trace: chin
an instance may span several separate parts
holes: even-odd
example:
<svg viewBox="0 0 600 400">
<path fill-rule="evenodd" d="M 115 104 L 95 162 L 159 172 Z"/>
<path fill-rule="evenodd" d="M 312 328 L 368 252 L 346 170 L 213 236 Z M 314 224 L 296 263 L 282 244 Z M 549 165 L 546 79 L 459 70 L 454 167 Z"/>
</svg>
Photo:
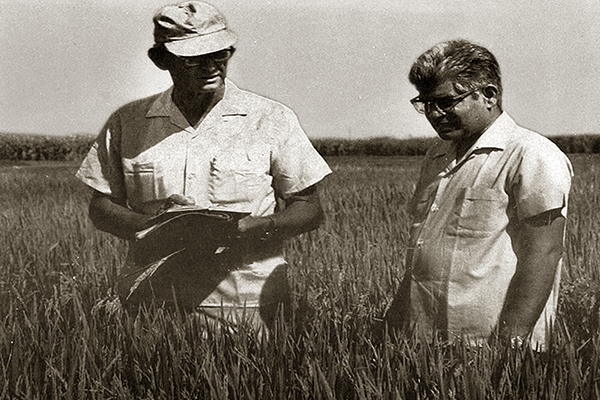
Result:
<svg viewBox="0 0 600 400">
<path fill-rule="evenodd" d="M 439 137 L 444 140 L 457 140 L 461 139 L 463 135 L 461 131 L 447 131 L 443 132 L 437 132 Z"/>
</svg>

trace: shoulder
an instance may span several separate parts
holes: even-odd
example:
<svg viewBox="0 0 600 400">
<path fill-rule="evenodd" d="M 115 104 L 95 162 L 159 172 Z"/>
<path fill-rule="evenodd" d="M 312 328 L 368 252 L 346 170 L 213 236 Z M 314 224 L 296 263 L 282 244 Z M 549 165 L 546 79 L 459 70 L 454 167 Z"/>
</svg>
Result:
<svg viewBox="0 0 600 400">
<path fill-rule="evenodd" d="M 509 147 L 511 150 L 519 153 L 521 157 L 546 159 L 552 162 L 559 162 L 563 161 L 568 162 L 567 156 L 561 151 L 557 145 L 548 138 L 536 132 L 520 126 L 516 124 L 511 134 L 511 139 L 509 143 Z"/>
<path fill-rule="evenodd" d="M 516 126 L 512 133 L 512 137 L 509 146 L 510 155 L 512 160 L 510 166 L 513 170 L 514 176 L 518 176 L 520 182 L 527 182 L 532 186 L 542 185 L 559 187 L 569 183 L 573 174 L 573 169 L 570 161 L 566 154 L 559 149 L 558 146 L 549 139 L 540 134 L 520 126 Z"/>
<path fill-rule="evenodd" d="M 550 210 L 561 209 L 565 217 L 573 172 L 572 166 L 567 156 L 549 139 L 537 133 L 517 125 L 511 132 L 511 140 L 508 147 L 510 160 L 508 164 L 508 175 L 511 179 L 511 194 L 516 198 L 517 210 L 519 219 L 527 218 L 541 214 Z"/>
<path fill-rule="evenodd" d="M 145 115 L 149 110 L 155 102 L 164 92 L 135 100 L 125 104 L 119 107 L 113 114 L 120 115 L 131 115 L 140 114 Z"/>
<path fill-rule="evenodd" d="M 264 115 L 284 115 L 295 116 L 295 114 L 291 109 L 291 108 L 278 101 L 257 93 L 237 87 L 234 83 L 228 80 L 227 83 L 227 97 L 235 106 L 253 113 L 258 113 Z"/>
<path fill-rule="evenodd" d="M 132 101 L 121 106 L 112 113 L 107 120 L 103 128 L 99 137 L 112 142 L 114 146 L 118 145 L 121 137 L 133 136 L 125 133 L 130 131 L 133 132 L 134 136 L 140 133 L 145 124 L 146 116 L 157 100 L 163 93 L 159 93 L 151 96 Z"/>
</svg>

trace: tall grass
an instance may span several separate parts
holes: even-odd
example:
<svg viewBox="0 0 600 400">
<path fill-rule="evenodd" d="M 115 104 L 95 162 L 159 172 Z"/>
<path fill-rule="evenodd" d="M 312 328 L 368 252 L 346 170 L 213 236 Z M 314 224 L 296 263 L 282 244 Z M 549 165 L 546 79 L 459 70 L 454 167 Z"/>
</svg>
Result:
<svg viewBox="0 0 600 400">
<path fill-rule="evenodd" d="M 393 332 L 378 332 L 379 320 L 393 296 L 404 270 L 404 254 L 409 221 L 404 208 L 418 174 L 420 158 L 330 158 L 334 174 L 323 184 L 323 202 L 328 219 L 321 229 L 290 241 L 286 249 L 296 306 L 295 321 L 279 324 L 267 336 L 241 325 L 238 329 L 204 328 L 198 317 L 151 308 L 130 314 L 116 307 L 111 289 L 126 250 L 126 244 L 93 228 L 87 217 L 88 190 L 73 178 L 74 164 L 39 163 L 18 168 L 0 167 L 0 296 L 0 399 L 171 399 L 175 398 L 290 399 L 591 399 L 600 397 L 598 308 L 598 195 L 600 156 L 573 156 L 577 175 L 572 194 L 560 315 L 553 345 L 542 355 L 529 349 L 475 348 L 438 342 L 420 342 Z"/>
</svg>

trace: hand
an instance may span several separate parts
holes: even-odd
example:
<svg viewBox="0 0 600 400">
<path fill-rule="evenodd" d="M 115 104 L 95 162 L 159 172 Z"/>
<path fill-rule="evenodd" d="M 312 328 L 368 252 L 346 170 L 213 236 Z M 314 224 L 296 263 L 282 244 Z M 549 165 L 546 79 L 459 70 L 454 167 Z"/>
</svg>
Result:
<svg viewBox="0 0 600 400">
<path fill-rule="evenodd" d="M 245 238 L 261 238 L 264 236 L 265 232 L 272 228 L 273 222 L 272 218 L 266 217 L 262 217 L 246 216 L 238 221 L 238 232 L 241 234 L 240 237 Z"/>
<path fill-rule="evenodd" d="M 173 194 L 165 199 L 163 199 L 146 202 L 141 205 L 134 210 L 142 214 L 154 216 L 159 214 L 167 210 L 175 205 L 195 205 L 195 199 L 189 196 L 185 196 L 178 194 Z"/>
</svg>

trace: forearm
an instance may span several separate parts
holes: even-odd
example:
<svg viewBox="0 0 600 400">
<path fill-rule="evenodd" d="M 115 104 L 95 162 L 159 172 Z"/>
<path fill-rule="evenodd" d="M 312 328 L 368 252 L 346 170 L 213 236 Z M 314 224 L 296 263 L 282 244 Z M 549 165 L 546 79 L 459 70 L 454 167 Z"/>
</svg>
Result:
<svg viewBox="0 0 600 400">
<path fill-rule="evenodd" d="M 324 215 L 321 207 L 313 203 L 305 201 L 297 201 L 288 206 L 283 212 L 274 214 L 271 216 L 276 233 L 283 238 L 293 237 L 318 228 L 324 219 Z"/>
<path fill-rule="evenodd" d="M 319 194 L 315 186 L 287 200 L 284 210 L 269 216 L 261 217 L 247 217 L 241 220 L 239 225 L 239 229 L 242 234 L 248 236 L 259 236 L 266 232 L 280 240 L 286 239 L 318 228 L 324 219 L 324 214 L 320 202 Z"/>
<path fill-rule="evenodd" d="M 552 257 L 547 257 L 545 261 L 540 260 L 538 265 L 530 264 L 529 267 L 534 268 L 544 268 L 553 271 L 553 273 L 548 272 L 542 279 L 536 274 L 529 274 L 525 272 L 515 274 L 508 289 L 502 311 L 499 320 L 499 337 L 504 340 L 508 340 L 514 337 L 526 338 L 532 331 L 544 308 L 552 289 L 558 258 Z"/>
<path fill-rule="evenodd" d="M 519 236 L 521 243 L 518 253 L 518 262 L 515 273 L 508 288 L 502 311 L 499 318 L 498 334 L 500 339 L 505 341 L 515 337 L 525 338 L 531 333 L 545 306 L 553 286 L 559 261 L 562 255 L 562 242 L 565 219 L 560 217 L 555 219 L 548 226 L 532 226 L 525 224 L 521 227 Z"/>
<path fill-rule="evenodd" d="M 149 220 L 151 216 L 135 212 L 131 210 L 116 200 L 96 193 L 93 197 L 90 203 L 89 212 L 90 217 L 96 228 L 105 232 L 110 233 L 120 238 L 127 240 L 133 240 L 136 232 L 149 227 Z"/>
</svg>

